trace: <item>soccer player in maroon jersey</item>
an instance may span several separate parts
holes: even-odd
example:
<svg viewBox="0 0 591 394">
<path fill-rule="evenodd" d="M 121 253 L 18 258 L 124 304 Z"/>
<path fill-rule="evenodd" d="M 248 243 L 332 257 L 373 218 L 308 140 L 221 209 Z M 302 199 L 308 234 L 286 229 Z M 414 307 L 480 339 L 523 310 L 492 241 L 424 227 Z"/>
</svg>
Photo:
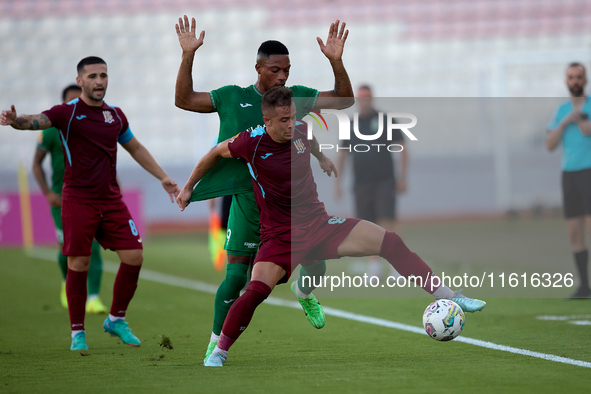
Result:
<svg viewBox="0 0 591 394">
<path fill-rule="evenodd" d="M 417 255 L 409 250 L 398 235 L 368 221 L 351 218 L 344 219 L 328 215 L 322 202 L 318 201 L 318 195 L 310 164 L 311 143 L 307 138 L 307 126 L 297 121 L 291 90 L 277 86 L 264 94 L 262 102 L 263 121 L 266 125 L 249 132 L 243 132 L 232 138 L 217 145 L 199 161 L 176 200 L 182 211 L 187 205 L 194 185 L 223 158 L 241 158 L 246 160 L 251 174 L 256 200 L 260 210 L 261 234 L 261 244 L 252 273 L 252 279 L 244 294 L 234 302 L 224 323 L 218 345 L 203 365 L 208 366 L 223 366 L 230 347 L 247 327 L 257 306 L 267 298 L 276 284 L 285 283 L 293 271 L 292 261 L 334 259 L 346 256 L 363 256 L 378 255 L 384 258 L 403 276 L 419 281 L 423 289 L 437 298 L 453 299 L 466 313 L 484 309 L 486 302 L 469 298 L 442 285 L 434 283 L 431 268 Z"/>
<path fill-rule="evenodd" d="M 126 117 L 120 108 L 108 105 L 103 101 L 108 83 L 107 64 L 99 57 L 86 57 L 77 64 L 77 84 L 83 89 L 79 98 L 55 107 L 36 115 L 17 115 L 14 105 L 0 114 L 0 123 L 21 130 L 37 130 L 55 127 L 59 130 L 65 158 L 65 169 L 62 199 L 62 215 L 64 238 L 63 254 L 68 256 L 68 272 L 66 280 L 66 287 L 72 336 L 71 350 L 88 350 L 84 328 L 85 306 L 87 294 L 87 276 L 90 263 L 91 245 L 94 237 L 106 249 L 115 250 L 122 261 L 115 280 L 112 304 L 109 315 L 103 325 L 105 331 L 120 338 L 123 343 L 136 347 L 140 345 L 139 339 L 133 335 L 124 319 L 128 305 L 134 294 L 143 260 L 142 239 L 122 198 L 116 177 L 117 141 L 121 144 L 142 167 L 159 180 L 171 199 L 179 193 L 179 187 L 158 164 L 149 152 L 132 134 Z"/>
</svg>

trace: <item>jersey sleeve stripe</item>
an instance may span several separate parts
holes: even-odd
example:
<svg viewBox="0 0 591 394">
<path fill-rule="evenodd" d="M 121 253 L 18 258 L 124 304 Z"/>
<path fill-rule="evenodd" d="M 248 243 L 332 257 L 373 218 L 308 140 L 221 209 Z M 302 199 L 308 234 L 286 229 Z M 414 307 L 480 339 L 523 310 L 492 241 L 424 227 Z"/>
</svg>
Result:
<svg viewBox="0 0 591 394">
<path fill-rule="evenodd" d="M 77 104 L 77 100 L 75 104 L 74 102 L 74 106 L 71 117 L 68 123 L 67 131 L 65 140 L 64 144 L 66 144 L 68 140 L 69 134 L 70 126 L 76 110 Z M 62 135 L 62 140 L 63 138 L 63 133 Z M 61 135 L 61 130 L 60 133 Z M 70 163 L 71 165 L 71 160 Z"/>
<path fill-rule="evenodd" d="M 209 92 L 210 99 L 213 107 L 215 111 L 217 111 L 217 107 L 216 102 L 213 95 L 213 92 Z"/>
<path fill-rule="evenodd" d="M 261 184 L 257 181 L 257 177 L 255 176 L 252 168 L 250 163 L 247 163 L 247 165 L 249 169 L 251 175 L 256 182 L 259 186 L 261 190 L 263 198 L 265 198 L 265 193 L 263 188 Z"/>
<path fill-rule="evenodd" d="M 129 142 L 134 136 L 132 132 L 129 127 L 128 127 L 126 131 L 119 135 L 118 140 L 118 142 L 122 145 L 123 145 Z"/>
<path fill-rule="evenodd" d="M 121 136 L 121 131 L 123 131 L 122 128 L 123 128 L 123 124 L 121 119 L 116 108 L 117 107 L 109 106 L 111 108 L 115 111 L 116 115 L 119 120 L 120 124 L 120 134 Z"/>
<path fill-rule="evenodd" d="M 313 100 L 313 102 L 311 108 L 316 108 L 317 101 L 319 97 L 319 92 L 317 89 Z"/>
<path fill-rule="evenodd" d="M 69 148 L 67 144 L 67 139 L 65 139 L 63 134 L 60 129 L 60 135 L 63 143 L 70 166 L 72 166 L 71 155 Z"/>
</svg>

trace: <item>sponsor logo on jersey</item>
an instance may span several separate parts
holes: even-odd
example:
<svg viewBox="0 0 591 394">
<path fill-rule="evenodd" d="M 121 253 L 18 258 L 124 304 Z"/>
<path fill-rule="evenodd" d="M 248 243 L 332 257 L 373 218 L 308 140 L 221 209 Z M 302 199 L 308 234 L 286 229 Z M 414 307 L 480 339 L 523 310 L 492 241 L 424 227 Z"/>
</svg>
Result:
<svg viewBox="0 0 591 394">
<path fill-rule="evenodd" d="M 265 159 L 274 154 L 272 153 L 268 153 L 262 156 L 259 156 L 263 159 Z"/>
<path fill-rule="evenodd" d="M 258 243 L 253 243 L 245 242 L 244 245 L 245 246 L 252 249 L 252 248 L 256 248 L 258 247 Z"/>
<path fill-rule="evenodd" d="M 224 300 L 224 303 L 229 304 L 233 302 L 234 300 L 235 302 L 235 299 L 232 299 L 228 300 Z"/>
<path fill-rule="evenodd" d="M 243 108 L 251 107 L 253 105 L 249 103 L 240 103 L 240 106 Z"/>
<path fill-rule="evenodd" d="M 328 224 L 340 224 L 345 222 L 346 220 L 346 218 L 341 218 L 334 216 L 332 218 L 328 220 Z"/>
<path fill-rule="evenodd" d="M 296 139 L 298 140 L 294 141 L 294 144 L 297 150 L 297 153 L 300 154 L 305 152 L 306 148 L 302 140 L 300 139 Z"/>
<path fill-rule="evenodd" d="M 104 118 L 106 123 L 113 123 L 115 121 L 110 111 L 106 110 L 107 111 L 103 111 Z"/>
<path fill-rule="evenodd" d="M 87 117 L 85 116 L 87 115 L 79 115 L 81 116 L 76 116 L 76 119 L 81 120 Z"/>
</svg>

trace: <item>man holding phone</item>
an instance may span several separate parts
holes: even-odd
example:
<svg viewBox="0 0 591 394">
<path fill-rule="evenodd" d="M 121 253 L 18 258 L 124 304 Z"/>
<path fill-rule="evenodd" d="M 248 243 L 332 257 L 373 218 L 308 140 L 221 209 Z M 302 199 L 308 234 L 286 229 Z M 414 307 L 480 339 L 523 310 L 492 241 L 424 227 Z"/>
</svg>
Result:
<svg viewBox="0 0 591 394">
<path fill-rule="evenodd" d="M 587 82 L 585 67 L 580 63 L 572 63 L 567 67 L 566 76 L 566 82 L 571 98 L 559 107 L 549 123 L 546 141 L 546 146 L 549 151 L 553 150 L 562 142 L 563 147 L 562 168 L 562 183 L 564 214 L 566 219 L 568 232 L 576 266 L 580 277 L 580 286 L 570 299 L 591 299 L 591 291 L 588 280 L 588 252 L 585 241 L 585 226 L 591 234 L 591 123 L 588 118 L 591 113 L 591 102 L 585 94 L 584 89 Z"/>
</svg>

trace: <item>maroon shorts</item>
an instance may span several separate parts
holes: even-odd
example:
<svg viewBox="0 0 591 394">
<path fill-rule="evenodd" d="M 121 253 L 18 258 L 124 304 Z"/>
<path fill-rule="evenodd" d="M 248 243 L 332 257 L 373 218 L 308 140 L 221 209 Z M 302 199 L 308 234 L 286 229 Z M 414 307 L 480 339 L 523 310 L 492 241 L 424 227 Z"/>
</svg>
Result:
<svg viewBox="0 0 591 394">
<path fill-rule="evenodd" d="M 104 249 L 120 250 L 143 249 L 142 240 L 129 211 L 122 200 L 110 202 L 84 203 L 69 201 L 62 201 L 62 216 L 64 240 L 63 254 L 69 256 L 90 256 L 93 237 L 97 240 Z"/>
<path fill-rule="evenodd" d="M 291 234 L 287 234 L 262 241 L 255 259 L 255 264 L 260 261 L 269 261 L 282 267 L 288 274 L 278 283 L 286 283 L 292 272 L 302 261 L 335 259 L 339 258 L 337 248 L 344 239 L 361 220 L 356 218 L 339 218 L 334 216 L 322 215 L 317 219 L 302 225 L 292 225 Z"/>
</svg>

